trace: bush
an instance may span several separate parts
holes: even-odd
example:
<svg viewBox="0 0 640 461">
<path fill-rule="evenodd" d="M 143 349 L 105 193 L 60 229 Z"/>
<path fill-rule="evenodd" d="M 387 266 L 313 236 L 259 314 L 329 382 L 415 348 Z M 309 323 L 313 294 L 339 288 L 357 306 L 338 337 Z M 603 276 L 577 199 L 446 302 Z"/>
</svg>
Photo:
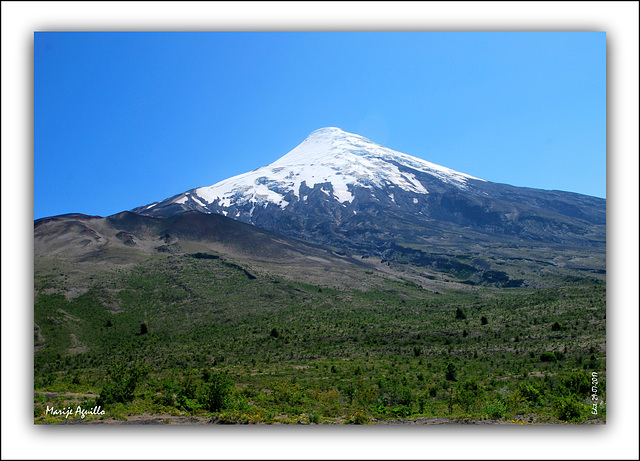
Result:
<svg viewBox="0 0 640 461">
<path fill-rule="evenodd" d="M 537 405 L 540 401 L 541 395 L 539 390 L 530 384 L 522 383 L 518 386 L 518 391 L 524 401 L 525 401 L 531 405 Z"/>
<path fill-rule="evenodd" d="M 212 412 L 218 412 L 230 406 L 230 396 L 233 383 L 229 377 L 225 374 L 219 373 L 214 373 L 210 375 L 205 387 L 204 404 L 206 409 Z"/>
<path fill-rule="evenodd" d="M 589 395 L 591 391 L 591 378 L 589 375 L 579 372 L 574 372 L 570 374 L 561 378 L 561 383 L 564 388 L 571 394 L 585 395 Z"/>
<path fill-rule="evenodd" d="M 582 406 L 576 400 L 572 395 L 567 397 L 562 397 L 557 400 L 555 406 L 555 414 L 557 418 L 563 421 L 568 421 L 579 420 L 581 416 L 581 410 Z"/>
<path fill-rule="evenodd" d="M 183 396 L 189 399 L 193 399 L 196 398 L 197 390 L 197 382 L 195 378 L 190 374 L 182 380 L 181 378 L 178 394 Z"/>
<path fill-rule="evenodd" d="M 284 403 L 293 406 L 302 405 L 306 396 L 303 388 L 299 384 L 286 381 L 279 381 L 272 384 L 272 396 L 275 401 L 279 403 Z M 347 386 L 349 390 L 352 390 L 355 394 L 355 387 L 351 386 L 352 387 Z M 353 398 L 353 393 L 350 397 Z"/>
<path fill-rule="evenodd" d="M 414 400 L 414 397 L 412 391 L 408 386 L 403 385 L 399 385 L 392 388 L 392 394 L 390 400 L 392 404 L 397 404 L 406 406 L 410 406 Z"/>
<path fill-rule="evenodd" d="M 153 404 L 167 407 L 171 407 L 175 406 L 176 403 L 174 399 L 172 394 L 168 393 L 161 393 L 152 397 L 152 402 Z"/>
<path fill-rule="evenodd" d="M 114 403 L 127 403 L 133 400 L 136 387 L 141 380 L 147 373 L 146 368 L 139 364 L 133 364 L 117 363 L 111 365 L 108 370 L 108 381 L 101 390 L 100 394 L 96 400 L 96 405 L 103 406 Z"/>
<path fill-rule="evenodd" d="M 462 383 L 459 383 L 456 389 L 454 399 L 454 403 L 458 404 L 464 412 L 470 414 L 474 412 L 478 403 L 483 397 L 483 392 L 476 381 L 468 379 Z"/>
<path fill-rule="evenodd" d="M 345 424 L 349 424 L 362 425 L 370 423 L 370 417 L 366 414 L 364 410 L 359 410 L 354 413 L 348 417 L 348 418 L 345 422 Z"/>
<path fill-rule="evenodd" d="M 376 396 L 377 394 L 375 387 L 370 385 L 365 385 L 362 377 L 356 382 L 356 399 L 359 405 L 364 406 L 368 406 L 372 405 L 376 402 L 377 398 Z"/>
<path fill-rule="evenodd" d="M 505 416 L 506 412 L 506 407 L 504 403 L 496 399 L 494 402 L 488 405 L 485 409 L 487 416 L 491 419 L 501 419 Z"/>
<path fill-rule="evenodd" d="M 412 413 L 411 408 L 404 405 L 400 405 L 400 406 L 393 408 L 390 410 L 393 415 L 397 418 L 405 418 L 409 417 Z"/>
</svg>

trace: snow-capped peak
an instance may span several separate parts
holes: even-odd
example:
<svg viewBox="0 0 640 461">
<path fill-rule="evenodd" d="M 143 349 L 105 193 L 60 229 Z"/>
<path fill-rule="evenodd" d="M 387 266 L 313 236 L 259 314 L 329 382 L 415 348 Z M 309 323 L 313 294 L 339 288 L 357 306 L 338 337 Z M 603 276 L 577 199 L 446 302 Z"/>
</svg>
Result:
<svg viewBox="0 0 640 461">
<path fill-rule="evenodd" d="M 303 184 L 312 189 L 317 184 L 331 183 L 333 197 L 341 203 L 350 202 L 354 199 L 353 187 L 380 188 L 391 185 L 416 194 L 429 194 L 428 190 L 416 177 L 414 172 L 427 173 L 457 187 L 465 188 L 468 179 L 478 179 L 409 155 L 394 151 L 379 145 L 360 135 L 349 133 L 335 127 L 326 127 L 313 132 L 300 144 L 291 151 L 271 164 L 253 171 L 227 179 L 212 186 L 196 189 L 193 193 L 209 204 L 214 202 L 223 207 L 228 207 L 233 203 L 276 204 L 284 208 L 288 205 L 292 194 L 301 200 L 300 189 Z"/>
</svg>

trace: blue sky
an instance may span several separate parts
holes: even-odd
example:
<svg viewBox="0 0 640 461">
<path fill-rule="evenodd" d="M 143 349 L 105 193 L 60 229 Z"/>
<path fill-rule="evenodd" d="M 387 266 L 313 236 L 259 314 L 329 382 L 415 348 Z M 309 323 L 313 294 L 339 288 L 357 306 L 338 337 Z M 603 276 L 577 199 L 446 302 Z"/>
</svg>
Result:
<svg viewBox="0 0 640 461">
<path fill-rule="evenodd" d="M 105 216 L 162 199 L 267 165 L 291 150 L 315 129 L 331 125 L 363 135 L 387 147 L 488 180 L 535 188 L 564 190 L 606 198 L 606 37 L 604 32 L 299 32 L 132 33 L 126 32 L 36 32 L 34 36 L 34 218 L 73 212 Z"/>
</svg>

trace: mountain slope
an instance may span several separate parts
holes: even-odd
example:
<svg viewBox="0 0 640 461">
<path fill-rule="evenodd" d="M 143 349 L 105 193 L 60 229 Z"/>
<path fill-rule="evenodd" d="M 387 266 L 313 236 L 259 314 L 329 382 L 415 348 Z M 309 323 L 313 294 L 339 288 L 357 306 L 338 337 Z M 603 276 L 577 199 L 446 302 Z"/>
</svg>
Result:
<svg viewBox="0 0 640 461">
<path fill-rule="evenodd" d="M 34 224 L 35 276 L 65 273 L 64 283 L 72 290 L 81 292 L 91 284 L 92 277 L 122 268 L 132 267 L 148 259 L 161 256 L 181 256 L 190 255 L 200 258 L 220 258 L 251 271 L 263 272 L 298 280 L 311 280 L 330 286 L 366 286 L 375 268 L 371 263 L 339 254 L 330 249 L 284 236 L 218 215 L 189 211 L 166 218 L 143 216 L 128 211 L 107 217 L 72 214 L 39 219 Z"/>
<path fill-rule="evenodd" d="M 334 128 L 324 128 L 314 132 L 298 146 L 272 164 L 207 187 L 196 188 L 162 201 L 134 209 L 137 213 L 153 216 L 169 216 L 185 210 L 196 210 L 206 213 L 217 213 L 260 227 L 319 244 L 328 245 L 361 254 L 415 263 L 439 270 L 462 262 L 450 258 L 496 257 L 496 249 L 526 247 L 543 258 L 552 259 L 560 252 L 585 252 L 599 255 L 597 262 L 589 261 L 587 268 L 603 272 L 606 237 L 606 200 L 563 191 L 550 191 L 493 183 L 380 146 L 363 137 Z M 478 270 L 477 264 L 454 271 L 460 274 Z"/>
<path fill-rule="evenodd" d="M 410 221 L 428 228 L 434 220 L 490 233 L 493 239 L 497 234 L 520 239 L 592 246 L 600 246 L 604 243 L 605 200 L 566 192 L 531 189 L 493 183 L 428 162 L 378 145 L 363 137 L 345 132 L 337 128 L 324 128 L 314 132 L 301 144 L 271 165 L 228 179 L 211 186 L 197 188 L 163 201 L 134 209 L 138 213 L 154 216 L 169 216 L 179 211 L 192 209 L 221 214 L 269 229 L 325 243 L 332 243 L 336 236 L 321 238 L 326 229 L 358 230 L 369 217 L 377 217 L 382 212 L 394 215 L 396 220 Z"/>
</svg>

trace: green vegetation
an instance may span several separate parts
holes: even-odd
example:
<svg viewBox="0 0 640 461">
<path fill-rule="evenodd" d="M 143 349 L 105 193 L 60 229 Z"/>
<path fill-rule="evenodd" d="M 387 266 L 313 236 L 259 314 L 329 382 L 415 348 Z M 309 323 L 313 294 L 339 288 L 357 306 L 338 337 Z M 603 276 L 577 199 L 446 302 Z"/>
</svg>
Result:
<svg viewBox="0 0 640 461">
<path fill-rule="evenodd" d="M 218 257 L 196 256 L 161 255 L 126 270 L 95 276 L 90 290 L 69 300 L 56 285 L 63 269 L 50 276 L 36 276 L 34 344 L 35 422 L 55 422 L 44 410 L 48 406 L 64 407 L 74 398 L 87 408 L 100 404 L 108 417 L 125 418 L 130 414 L 191 415 L 212 418 L 219 423 L 321 423 L 368 424 L 377 420 L 428 418 L 531 420 L 538 423 L 605 421 L 606 413 L 605 284 L 570 285 L 544 289 L 467 287 L 463 290 L 429 291 L 411 282 L 382 279 L 375 289 L 349 290 L 307 284 L 261 274 Z M 598 373 L 597 401 L 592 400 L 592 372 Z M 592 414 L 593 403 L 597 403 L 598 414 Z"/>
</svg>

